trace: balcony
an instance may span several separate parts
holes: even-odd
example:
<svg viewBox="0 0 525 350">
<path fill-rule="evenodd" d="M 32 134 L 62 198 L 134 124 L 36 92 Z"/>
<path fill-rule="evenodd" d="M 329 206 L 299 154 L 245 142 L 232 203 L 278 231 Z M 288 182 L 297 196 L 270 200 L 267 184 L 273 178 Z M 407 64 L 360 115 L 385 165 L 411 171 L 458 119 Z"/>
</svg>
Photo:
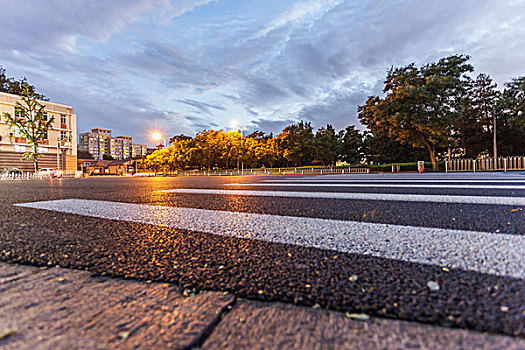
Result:
<svg viewBox="0 0 525 350">
<path fill-rule="evenodd" d="M 45 145 L 49 145 L 49 140 L 41 140 L 37 142 L 39 143 L 37 144 Z"/>
<path fill-rule="evenodd" d="M 60 126 L 61 129 L 67 129 L 67 124 L 63 123 L 61 123 Z"/>
<path fill-rule="evenodd" d="M 14 139 L 15 143 L 27 143 L 27 139 L 23 137 L 15 137 Z"/>
</svg>

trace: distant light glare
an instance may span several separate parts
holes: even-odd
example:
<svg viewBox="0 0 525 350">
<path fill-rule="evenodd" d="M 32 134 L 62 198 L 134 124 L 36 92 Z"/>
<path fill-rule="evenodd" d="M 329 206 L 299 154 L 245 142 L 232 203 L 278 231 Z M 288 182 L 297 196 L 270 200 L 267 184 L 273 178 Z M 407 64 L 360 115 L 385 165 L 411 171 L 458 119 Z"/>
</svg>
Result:
<svg viewBox="0 0 525 350">
<path fill-rule="evenodd" d="M 153 132 L 151 136 L 154 141 L 160 141 L 162 139 L 162 135 L 158 132 Z"/>
<path fill-rule="evenodd" d="M 230 121 L 230 125 L 232 128 L 236 128 L 236 129 L 240 128 L 240 124 L 238 120 L 237 119 L 233 119 Z"/>
</svg>

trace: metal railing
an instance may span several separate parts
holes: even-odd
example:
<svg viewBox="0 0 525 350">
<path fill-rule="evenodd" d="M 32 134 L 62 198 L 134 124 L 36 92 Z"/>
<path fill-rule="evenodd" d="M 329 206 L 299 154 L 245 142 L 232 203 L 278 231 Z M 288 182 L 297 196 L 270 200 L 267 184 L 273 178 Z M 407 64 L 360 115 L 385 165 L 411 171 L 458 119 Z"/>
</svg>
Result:
<svg viewBox="0 0 525 350">
<path fill-rule="evenodd" d="M 489 157 L 477 159 L 452 159 L 449 161 L 445 161 L 445 168 L 446 172 L 452 171 L 456 172 L 467 171 L 498 171 L 521 170 L 525 170 L 525 156 L 510 156 L 508 157 L 503 157 L 493 158 Z"/>
<path fill-rule="evenodd" d="M 78 178 L 82 177 L 82 171 L 63 171 L 56 175 L 58 176 L 53 176 L 49 174 L 42 174 L 26 172 L 27 173 L 8 173 L 0 175 L 0 180 L 29 180 L 40 179 L 63 178 Z"/>
<path fill-rule="evenodd" d="M 163 173 L 167 175 L 184 176 L 228 176 L 251 175 L 310 175 L 315 174 L 319 175 L 326 174 L 369 174 L 371 169 L 362 167 L 314 167 L 300 167 L 266 168 L 248 169 L 240 170 L 242 169 L 216 170 L 199 170 L 177 171 L 170 174 L 167 172 L 159 172 L 159 174 Z M 151 176 L 155 173 L 148 172 L 146 173 L 137 173 L 133 176 Z"/>
</svg>

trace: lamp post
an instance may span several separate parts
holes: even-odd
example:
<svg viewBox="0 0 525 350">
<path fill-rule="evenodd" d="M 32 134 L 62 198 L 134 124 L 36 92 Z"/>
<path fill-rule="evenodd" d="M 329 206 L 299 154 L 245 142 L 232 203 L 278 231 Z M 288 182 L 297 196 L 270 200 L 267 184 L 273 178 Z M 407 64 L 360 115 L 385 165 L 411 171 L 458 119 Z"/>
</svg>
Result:
<svg viewBox="0 0 525 350">
<path fill-rule="evenodd" d="M 495 160 L 497 157 L 497 140 L 496 121 L 496 108 L 494 105 L 493 112 L 493 156 Z"/>
<path fill-rule="evenodd" d="M 242 126 L 236 119 L 232 119 L 230 123 L 231 126 L 236 129 L 239 129 L 241 133 L 241 137 L 240 139 L 241 143 L 240 152 L 241 163 L 242 169 L 241 174 L 243 174 L 244 170 L 243 155 L 242 153 L 243 149 L 243 133 Z"/>
<path fill-rule="evenodd" d="M 61 137 L 58 137 L 57 140 L 57 174 L 59 174 L 61 169 L 60 168 L 60 149 Z M 58 175 L 57 176 L 58 178 Z"/>
</svg>

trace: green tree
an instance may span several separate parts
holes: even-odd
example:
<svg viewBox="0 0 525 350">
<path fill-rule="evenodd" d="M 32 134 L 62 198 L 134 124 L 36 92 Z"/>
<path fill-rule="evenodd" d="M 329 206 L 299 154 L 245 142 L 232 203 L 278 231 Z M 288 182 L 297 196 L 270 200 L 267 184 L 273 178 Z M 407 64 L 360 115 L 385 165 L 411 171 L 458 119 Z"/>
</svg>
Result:
<svg viewBox="0 0 525 350">
<path fill-rule="evenodd" d="M 313 159 L 313 153 L 314 137 L 312 127 L 310 122 L 301 121 L 300 123 L 287 126 L 283 130 L 277 137 L 279 139 L 280 149 L 281 149 L 283 158 L 294 166 L 299 166 L 311 164 Z"/>
<path fill-rule="evenodd" d="M 93 155 L 87 151 L 83 151 L 77 150 L 77 158 L 80 159 L 94 159 Z"/>
<path fill-rule="evenodd" d="M 8 78 L 6 75 L 6 70 L 0 66 L 0 92 L 3 92 L 22 96 L 24 92 L 24 89 L 26 89 L 30 92 L 33 93 L 36 98 L 42 100 L 47 100 L 44 95 L 36 93 L 36 90 L 34 86 L 29 84 L 25 77 L 21 78 L 19 81 L 13 78 Z"/>
<path fill-rule="evenodd" d="M 506 118 L 512 125 L 515 128 L 525 132 L 525 76 L 523 77 L 515 78 L 510 82 L 505 84 L 505 89 L 502 96 L 501 108 Z"/>
<path fill-rule="evenodd" d="M 48 118 L 44 111 L 45 106 L 39 103 L 37 94 L 26 85 L 23 89 L 21 97 L 23 103 L 16 102 L 15 111 L 14 117 L 7 113 L 3 113 L 9 128 L 13 130 L 15 134 L 18 134 L 25 138 L 27 142 L 31 147 L 31 151 L 23 154 L 21 160 L 29 160 L 33 161 L 35 173 L 38 171 L 38 162 L 41 157 L 39 150 L 39 143 L 47 138 L 48 131 L 52 126 L 55 117 Z"/>
<path fill-rule="evenodd" d="M 460 114 L 466 97 L 469 79 L 466 73 L 473 71 L 473 67 L 468 63 L 469 57 L 462 55 L 454 55 L 442 59 L 435 63 L 431 63 L 417 69 L 414 64 L 399 68 L 391 68 L 387 75 L 384 90 L 385 97 L 382 99 L 376 96 L 371 96 L 363 106 L 359 106 L 359 118 L 362 123 L 370 128 L 373 133 L 380 130 L 400 142 L 427 149 L 431 158 L 433 169 L 437 169 L 437 149 L 441 146 L 447 146 L 454 123 Z"/>
<path fill-rule="evenodd" d="M 427 161 L 429 160 L 428 152 L 422 148 L 416 148 L 408 144 L 404 144 L 390 137 L 386 133 L 382 133 L 378 131 L 374 134 L 368 131 L 365 131 L 363 137 L 362 153 L 369 164 L 370 162 L 379 163 L 396 163 L 422 160 Z"/>
<path fill-rule="evenodd" d="M 331 125 L 327 124 L 326 128 L 324 127 L 320 128 L 316 133 L 314 139 L 314 146 L 313 163 L 320 163 L 324 165 L 335 165 L 336 162 L 341 152 L 341 142 L 336 133 L 334 128 Z"/>
<path fill-rule="evenodd" d="M 460 117 L 456 120 L 456 124 L 454 130 L 454 135 L 457 140 L 458 144 L 463 150 L 467 157 L 476 157 L 481 154 L 489 154 L 492 147 L 492 142 L 494 126 L 494 117 L 496 113 L 496 108 L 499 102 L 501 94 L 496 89 L 497 86 L 488 75 L 482 73 L 478 75 L 476 79 L 472 84 L 469 90 L 469 97 L 466 101 L 465 107 Z M 497 121 L 498 126 L 501 123 Z"/>
<path fill-rule="evenodd" d="M 350 125 L 345 130 L 341 130 L 338 135 L 341 143 L 340 158 L 343 161 L 350 164 L 355 164 L 360 162 L 362 157 L 361 155 L 363 144 L 363 137 L 354 125 Z"/>
</svg>

